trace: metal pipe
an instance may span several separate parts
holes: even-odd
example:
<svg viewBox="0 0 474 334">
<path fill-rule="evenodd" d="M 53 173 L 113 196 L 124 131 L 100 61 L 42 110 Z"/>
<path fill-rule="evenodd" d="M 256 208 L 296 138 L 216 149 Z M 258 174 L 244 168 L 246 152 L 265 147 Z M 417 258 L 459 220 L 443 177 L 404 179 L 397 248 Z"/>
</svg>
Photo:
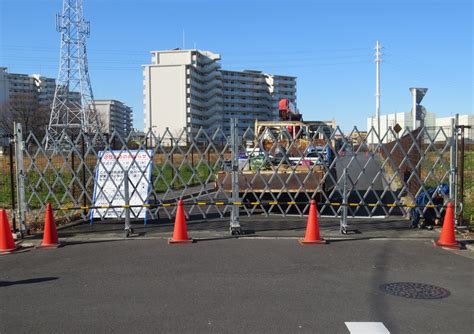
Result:
<svg viewBox="0 0 474 334">
<path fill-rule="evenodd" d="M 412 90 L 413 101 L 412 112 L 412 116 L 413 126 L 412 131 L 414 131 L 417 127 L 416 113 L 417 103 L 417 91 L 414 87 Z"/>
<path fill-rule="evenodd" d="M 15 211 L 16 207 L 15 198 L 15 185 L 14 176 L 15 178 L 14 171 L 14 164 L 13 153 L 14 155 L 13 149 L 14 151 L 13 144 L 13 136 L 11 136 L 9 142 L 9 152 L 10 172 L 11 194 L 11 202 L 12 206 L 11 210 L 12 214 L 12 218 L 13 232 L 17 233 L 16 222 L 16 215 Z"/>
<path fill-rule="evenodd" d="M 24 181 L 25 175 L 23 157 L 23 153 L 24 145 L 23 138 L 22 127 L 21 123 L 14 123 L 15 146 L 16 166 L 17 187 L 18 205 L 19 229 L 21 237 L 25 233 L 29 232 L 26 226 L 26 213 L 25 188 Z"/>
<path fill-rule="evenodd" d="M 347 195 L 347 168 L 344 168 L 343 173 L 342 179 L 343 181 L 343 186 L 342 207 L 342 211 L 341 216 L 340 229 L 341 233 L 346 234 L 347 232 L 347 211 L 348 207 L 347 206 L 348 202 Z"/>
<path fill-rule="evenodd" d="M 238 174 L 239 170 L 238 163 L 238 136 L 237 119 L 232 117 L 230 121 L 231 125 L 231 167 L 232 189 L 232 201 L 237 202 L 239 201 L 239 189 Z M 232 205 L 231 212 L 231 217 L 230 226 L 231 234 L 240 234 L 239 206 L 237 205 Z"/>
<path fill-rule="evenodd" d="M 457 130 L 459 122 L 459 114 L 456 114 L 455 117 L 454 121 L 454 125 L 452 127 L 452 132 L 454 139 L 454 155 L 453 159 L 454 163 L 453 174 L 453 182 L 454 190 L 453 188 L 454 196 L 454 214 L 455 226 L 458 226 L 458 217 L 457 213 L 458 205 L 457 182 L 457 176 L 458 170 L 457 166 L 458 160 L 458 150 L 459 138 L 457 132 Z"/>
<path fill-rule="evenodd" d="M 130 199 L 129 188 L 129 184 L 128 169 L 124 174 L 124 180 L 123 178 L 124 186 L 124 192 L 125 212 L 125 230 L 128 231 L 131 229 L 130 214 Z"/>
<path fill-rule="evenodd" d="M 461 224 L 464 225 L 464 172 L 464 164 L 465 146 L 464 133 L 465 127 L 461 126 L 461 142 L 460 163 L 460 167 L 459 171 L 460 179 L 460 186 L 459 193 L 461 205 L 459 216 Z"/>
<path fill-rule="evenodd" d="M 449 197 L 451 201 L 453 201 L 455 196 L 454 197 L 455 192 L 454 185 L 455 181 L 454 177 L 455 173 L 455 118 L 451 119 L 451 135 L 450 142 L 451 140 L 450 147 L 450 165 L 449 186 Z"/>
<path fill-rule="evenodd" d="M 86 173 L 85 166 L 86 162 L 85 151 L 85 133 L 82 134 L 81 152 L 83 164 L 82 165 L 82 178 L 83 194 L 82 192 L 83 200 L 83 206 L 87 208 L 87 200 L 86 193 L 87 195 L 86 182 Z M 84 216 L 87 215 L 87 209 L 83 209 L 83 212 Z"/>
<path fill-rule="evenodd" d="M 75 172 L 75 158 L 74 151 L 75 145 L 72 146 L 74 147 L 71 151 L 71 168 L 73 172 L 72 173 L 73 178 L 74 178 Z M 76 197 L 76 187 L 75 182 L 73 182 L 72 187 L 72 193 L 74 200 Z M 74 141 L 73 142 L 74 144 Z"/>
</svg>

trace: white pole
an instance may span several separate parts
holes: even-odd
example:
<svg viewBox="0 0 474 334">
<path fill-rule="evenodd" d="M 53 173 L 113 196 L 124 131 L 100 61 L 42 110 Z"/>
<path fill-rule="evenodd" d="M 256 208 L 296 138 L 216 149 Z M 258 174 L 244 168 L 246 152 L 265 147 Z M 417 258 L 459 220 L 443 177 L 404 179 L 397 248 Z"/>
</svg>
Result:
<svg viewBox="0 0 474 334">
<path fill-rule="evenodd" d="M 182 47 L 184 51 L 185 49 L 185 31 L 183 28 L 182 35 L 182 39 L 183 45 Z"/>
<path fill-rule="evenodd" d="M 381 46 L 378 40 L 376 42 L 376 60 L 375 58 L 376 66 L 376 108 L 377 130 L 379 137 L 380 135 L 380 64 L 381 60 L 380 58 L 381 54 L 380 52 Z"/>
<path fill-rule="evenodd" d="M 414 131 L 417 127 L 416 113 L 417 101 L 417 91 L 414 87 L 412 90 L 413 100 L 412 114 L 413 122 L 413 127 L 412 131 Z"/>
</svg>

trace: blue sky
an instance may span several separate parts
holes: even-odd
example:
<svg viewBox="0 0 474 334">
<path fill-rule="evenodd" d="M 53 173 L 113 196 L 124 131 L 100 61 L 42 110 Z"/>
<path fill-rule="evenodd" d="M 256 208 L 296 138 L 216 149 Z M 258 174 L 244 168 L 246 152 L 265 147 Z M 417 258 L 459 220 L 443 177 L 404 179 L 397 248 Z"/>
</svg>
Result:
<svg viewBox="0 0 474 334">
<path fill-rule="evenodd" d="M 355 126 L 365 130 L 367 117 L 375 113 L 375 79 L 374 48 L 377 38 L 384 47 L 381 68 L 381 114 L 410 111 L 411 98 L 408 88 L 415 86 L 430 88 L 423 102 L 427 110 L 441 116 L 472 113 L 473 79 L 473 6 L 470 0 L 350 1 L 247 0 L 243 1 L 223 0 L 168 1 L 138 0 L 83 0 L 86 19 L 91 20 L 91 35 L 88 41 L 89 68 L 95 98 L 120 100 L 134 108 L 134 123 L 137 128 L 143 128 L 143 97 L 141 65 L 150 62 L 149 51 L 183 47 L 183 29 L 185 33 L 185 47 L 208 50 L 221 54 L 223 68 L 236 70 L 251 69 L 297 77 L 297 103 L 306 120 L 321 120 L 334 118 L 343 129 L 348 130 Z M 55 14 L 61 12 L 61 0 L 0 0 L 0 66 L 7 66 L 12 73 L 38 73 L 56 78 L 58 72 L 59 36 L 55 29 Z"/>
</svg>

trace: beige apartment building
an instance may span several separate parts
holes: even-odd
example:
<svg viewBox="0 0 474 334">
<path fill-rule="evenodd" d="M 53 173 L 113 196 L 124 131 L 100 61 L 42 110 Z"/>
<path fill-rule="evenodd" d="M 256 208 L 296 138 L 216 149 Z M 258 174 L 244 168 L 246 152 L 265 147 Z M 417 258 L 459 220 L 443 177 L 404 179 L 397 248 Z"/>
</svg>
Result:
<svg viewBox="0 0 474 334">
<path fill-rule="evenodd" d="M 93 103 L 98 114 L 100 118 L 102 128 L 104 133 L 112 134 L 114 132 L 118 134 L 124 141 L 132 130 L 133 122 L 133 115 L 132 108 L 119 101 L 115 100 L 94 100 Z"/>
<path fill-rule="evenodd" d="M 296 105 L 296 77 L 275 75 L 250 70 L 240 71 L 221 70 L 220 55 L 209 51 L 195 50 L 178 50 L 152 51 L 151 64 L 143 65 L 144 91 L 144 117 L 145 131 L 151 130 L 156 135 L 162 136 L 167 130 L 174 138 L 184 133 L 183 139 L 189 134 L 196 134 L 201 127 L 210 133 L 219 128 L 223 130 L 224 135 L 228 136 L 230 132 L 229 124 L 230 118 L 237 118 L 239 122 L 239 128 L 241 133 L 248 127 L 253 127 L 255 120 L 278 120 L 278 101 L 282 98 L 288 98 Z"/>
</svg>

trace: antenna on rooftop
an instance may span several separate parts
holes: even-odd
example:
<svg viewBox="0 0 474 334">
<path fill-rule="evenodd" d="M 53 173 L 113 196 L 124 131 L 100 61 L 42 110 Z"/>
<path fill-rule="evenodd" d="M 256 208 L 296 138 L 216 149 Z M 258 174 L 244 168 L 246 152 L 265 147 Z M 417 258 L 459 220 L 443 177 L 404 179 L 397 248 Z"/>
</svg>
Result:
<svg viewBox="0 0 474 334">
<path fill-rule="evenodd" d="M 183 41 L 182 49 L 185 50 L 185 31 L 183 27 L 182 36 L 182 43 Z"/>
</svg>

